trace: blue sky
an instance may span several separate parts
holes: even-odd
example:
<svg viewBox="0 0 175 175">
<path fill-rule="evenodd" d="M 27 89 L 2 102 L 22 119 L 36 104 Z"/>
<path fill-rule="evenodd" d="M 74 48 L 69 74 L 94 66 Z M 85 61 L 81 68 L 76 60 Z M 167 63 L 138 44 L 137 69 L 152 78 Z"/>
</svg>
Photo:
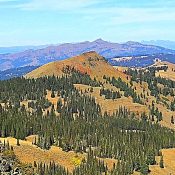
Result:
<svg viewBox="0 0 175 175">
<path fill-rule="evenodd" d="M 98 38 L 110 41 L 121 42 L 132 40 L 138 41 L 145 40 L 175 40 L 175 0 L 0 0 L 0 46 L 29 45 L 52 44 L 67 42 L 76 42 L 88 40 L 92 41 Z"/>
</svg>

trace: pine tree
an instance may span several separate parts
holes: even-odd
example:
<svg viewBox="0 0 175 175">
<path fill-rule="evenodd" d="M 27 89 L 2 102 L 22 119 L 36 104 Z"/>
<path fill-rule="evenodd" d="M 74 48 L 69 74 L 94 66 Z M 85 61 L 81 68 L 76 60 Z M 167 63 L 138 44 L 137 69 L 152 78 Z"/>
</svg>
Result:
<svg viewBox="0 0 175 175">
<path fill-rule="evenodd" d="M 51 98 L 55 98 L 55 93 L 52 89 L 51 96 Z"/>
<path fill-rule="evenodd" d="M 147 162 L 145 162 L 149 165 L 155 165 L 156 161 L 155 159 L 155 155 L 153 151 L 152 151 L 148 154 L 147 158 Z"/>
<path fill-rule="evenodd" d="M 17 146 L 20 146 L 20 143 L 18 138 L 17 141 Z"/>
<path fill-rule="evenodd" d="M 57 112 L 60 113 L 61 111 L 62 105 L 62 101 L 60 97 L 57 102 Z"/>
<path fill-rule="evenodd" d="M 36 169 L 37 165 L 36 161 L 34 161 L 34 162 L 34 166 Z"/>
<path fill-rule="evenodd" d="M 175 123 L 174 118 L 175 117 L 171 116 L 171 123 L 174 124 Z"/>
<path fill-rule="evenodd" d="M 164 168 L 164 165 L 163 156 L 161 156 L 160 163 L 159 164 L 160 168 Z"/>
<path fill-rule="evenodd" d="M 149 172 L 149 167 L 145 162 L 141 167 L 140 171 L 142 175 L 147 175 Z"/>
</svg>

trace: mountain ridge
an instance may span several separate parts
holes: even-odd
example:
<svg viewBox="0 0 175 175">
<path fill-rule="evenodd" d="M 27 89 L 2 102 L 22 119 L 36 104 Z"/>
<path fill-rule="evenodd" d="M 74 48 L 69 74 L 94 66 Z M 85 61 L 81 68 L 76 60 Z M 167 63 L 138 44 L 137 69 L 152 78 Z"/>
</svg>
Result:
<svg viewBox="0 0 175 175">
<path fill-rule="evenodd" d="M 141 43 L 146 44 L 150 45 L 149 44 L 160 46 L 166 48 L 173 49 L 174 51 L 175 47 L 175 41 L 165 40 L 152 40 L 148 41 L 141 41 Z"/>
<path fill-rule="evenodd" d="M 5 71 L 0 71 L 0 80 L 6 80 L 17 77 L 21 77 L 21 76 L 25 75 L 25 74 L 30 72 L 39 67 L 37 66 L 27 66 L 23 67 L 15 68 L 4 70 Z"/>
<path fill-rule="evenodd" d="M 0 55 L 0 66 L 3 67 L 3 70 L 11 68 L 29 66 L 34 66 L 43 65 L 49 62 L 60 60 L 62 60 L 81 54 L 85 52 L 94 51 L 106 58 L 109 59 L 113 58 L 117 56 L 140 55 L 148 54 L 165 53 L 170 53 L 175 54 L 175 50 L 166 49 L 158 46 L 148 45 L 144 45 L 137 42 L 129 42 L 121 44 L 117 43 L 108 42 L 101 39 L 97 39 L 97 40 L 90 42 L 89 41 L 77 43 L 67 43 L 61 44 L 57 46 L 49 46 L 43 49 L 35 50 L 27 50 L 23 52 L 12 54 Z"/>
<path fill-rule="evenodd" d="M 35 45 L 37 46 L 31 45 L 28 45 L 24 46 L 11 46 L 7 47 L 9 46 L 4 47 L 0 47 L 0 54 L 14 54 L 20 52 L 22 52 L 26 50 L 31 50 L 29 49 L 34 50 L 35 50 L 47 47 L 49 45 Z"/>
</svg>

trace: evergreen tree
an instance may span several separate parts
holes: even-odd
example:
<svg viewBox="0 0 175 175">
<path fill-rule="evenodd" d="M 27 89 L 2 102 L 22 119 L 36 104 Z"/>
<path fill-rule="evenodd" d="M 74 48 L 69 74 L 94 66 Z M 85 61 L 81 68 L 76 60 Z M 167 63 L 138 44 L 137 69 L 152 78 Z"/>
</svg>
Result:
<svg viewBox="0 0 175 175">
<path fill-rule="evenodd" d="M 17 146 L 20 146 L 19 139 L 17 139 Z"/>
<path fill-rule="evenodd" d="M 142 175 L 147 175 L 149 172 L 149 167 L 145 162 L 141 167 L 140 171 Z"/>
<path fill-rule="evenodd" d="M 51 98 L 55 98 L 55 93 L 52 89 L 51 96 Z"/>
<path fill-rule="evenodd" d="M 156 164 L 155 155 L 153 151 L 152 151 L 148 154 L 147 159 L 147 163 L 146 161 L 147 165 L 155 165 Z"/>
<path fill-rule="evenodd" d="M 161 156 L 160 163 L 159 164 L 160 168 L 164 168 L 164 165 L 163 156 Z"/>
<path fill-rule="evenodd" d="M 171 123 L 174 124 L 175 123 L 174 118 L 175 117 L 171 116 Z"/>
</svg>

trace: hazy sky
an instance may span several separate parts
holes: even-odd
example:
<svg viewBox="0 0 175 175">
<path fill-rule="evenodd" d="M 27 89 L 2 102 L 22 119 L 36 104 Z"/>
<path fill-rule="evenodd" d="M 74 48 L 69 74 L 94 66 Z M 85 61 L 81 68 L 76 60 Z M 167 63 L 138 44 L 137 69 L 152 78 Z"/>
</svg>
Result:
<svg viewBox="0 0 175 175">
<path fill-rule="evenodd" d="M 175 40 L 175 0 L 0 0 L 0 46 L 25 45 L 53 44 L 65 42 L 75 42 L 89 40 L 94 40 L 98 38 L 102 38 L 105 40 L 120 42 L 130 40 L 140 41 L 141 40 L 156 40 L 160 39 L 169 40 Z"/>
</svg>

